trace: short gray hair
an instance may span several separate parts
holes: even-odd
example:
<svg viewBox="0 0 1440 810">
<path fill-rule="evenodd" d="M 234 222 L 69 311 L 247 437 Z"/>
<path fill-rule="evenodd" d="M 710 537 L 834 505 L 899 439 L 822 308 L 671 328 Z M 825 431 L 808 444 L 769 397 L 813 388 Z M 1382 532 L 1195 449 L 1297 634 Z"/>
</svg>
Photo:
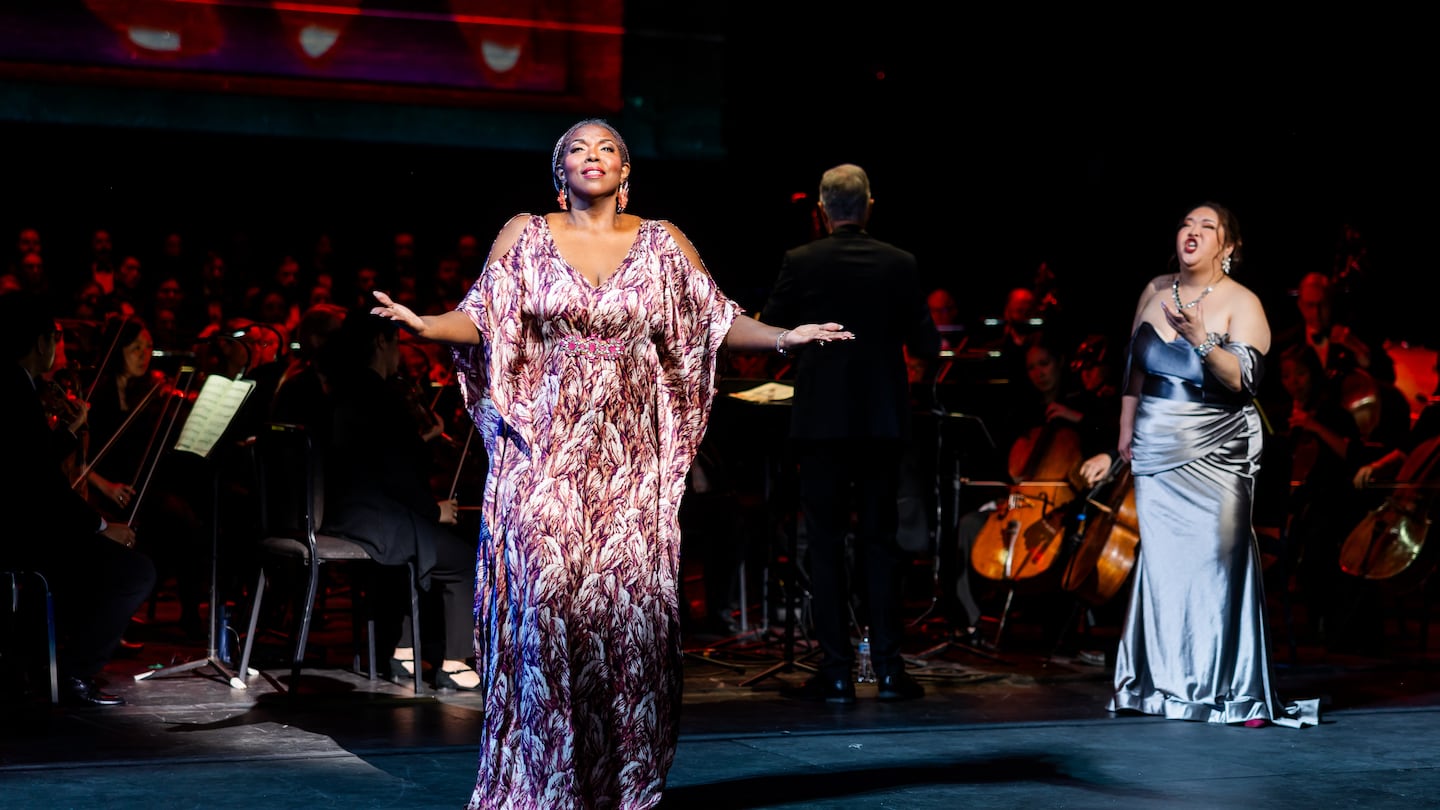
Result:
<svg viewBox="0 0 1440 810">
<path fill-rule="evenodd" d="M 863 219 L 871 197 L 868 176 L 860 166 L 853 164 L 841 164 L 826 171 L 822 176 L 819 189 L 819 199 L 831 220 L 848 221 L 859 221 Z"/>
</svg>

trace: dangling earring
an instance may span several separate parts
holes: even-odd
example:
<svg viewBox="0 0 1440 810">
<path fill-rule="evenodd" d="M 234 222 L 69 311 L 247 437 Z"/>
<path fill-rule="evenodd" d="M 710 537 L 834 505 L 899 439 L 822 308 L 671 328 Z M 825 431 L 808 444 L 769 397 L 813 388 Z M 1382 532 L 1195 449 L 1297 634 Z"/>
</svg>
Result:
<svg viewBox="0 0 1440 810">
<path fill-rule="evenodd" d="M 1231 271 L 1231 257 L 1227 254 L 1222 261 L 1222 271 L 1228 276 Z"/>
<path fill-rule="evenodd" d="M 616 203 L 616 214 L 623 213 L 628 205 L 629 184 L 627 179 L 620 186 L 617 192 Z"/>
<path fill-rule="evenodd" d="M 560 210 L 564 211 L 568 210 L 568 185 L 563 183 L 557 195 L 557 200 Z"/>
</svg>

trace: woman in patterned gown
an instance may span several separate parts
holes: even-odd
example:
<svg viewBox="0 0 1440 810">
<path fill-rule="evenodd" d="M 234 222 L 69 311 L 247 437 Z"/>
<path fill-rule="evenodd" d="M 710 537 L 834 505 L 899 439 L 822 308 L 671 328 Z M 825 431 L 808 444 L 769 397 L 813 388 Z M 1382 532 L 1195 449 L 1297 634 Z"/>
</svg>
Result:
<svg viewBox="0 0 1440 810">
<path fill-rule="evenodd" d="M 379 292 L 374 313 L 400 322 L 421 337 L 453 344 L 468 408 L 486 442 L 489 459 L 477 571 L 477 657 L 485 700 L 485 727 L 471 808 L 647 808 L 658 804 L 675 749 L 681 681 L 678 508 L 688 470 L 708 421 L 719 349 L 785 352 L 805 344 L 852 338 L 836 322 L 778 329 L 746 316 L 720 292 L 690 242 L 670 223 L 626 214 L 630 158 L 622 137 L 603 120 L 588 119 L 573 126 L 556 144 L 551 166 L 561 212 L 514 217 L 498 234 L 482 275 L 456 310 L 423 318 Z"/>
<path fill-rule="evenodd" d="M 1229 276 L 1242 244 L 1236 219 L 1225 207 L 1207 202 L 1186 214 L 1176 236 L 1177 272 L 1154 277 L 1141 294 L 1132 328 L 1129 368 L 1122 401 L 1119 452 L 1132 463 L 1140 540 L 1129 605 L 1123 625 L 1109 709 L 1187 720 L 1262 726 L 1271 723 L 1298 726 L 1318 723 L 1318 700 L 1282 703 L 1276 693 L 1269 658 L 1262 573 L 1251 519 L 1254 486 L 1262 447 L 1261 419 L 1252 401 L 1263 371 L 1262 360 L 1270 345 L 1270 329 L 1258 296 Z"/>
</svg>

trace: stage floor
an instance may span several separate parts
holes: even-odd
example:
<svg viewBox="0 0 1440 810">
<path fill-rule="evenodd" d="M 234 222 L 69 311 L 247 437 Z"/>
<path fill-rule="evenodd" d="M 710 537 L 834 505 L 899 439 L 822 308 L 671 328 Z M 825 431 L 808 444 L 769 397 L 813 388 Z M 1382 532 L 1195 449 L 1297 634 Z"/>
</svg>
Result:
<svg viewBox="0 0 1440 810">
<path fill-rule="evenodd" d="M 688 648 L 681 739 L 662 808 L 777 808 L 1256 807 L 1260 808 L 1440 806 L 1440 646 L 1419 644 L 1414 623 L 1392 628 L 1380 653 L 1342 656 L 1302 640 L 1293 662 L 1283 649 L 1277 659 L 1277 684 L 1285 697 L 1324 699 L 1324 724 L 1308 729 L 1219 727 L 1105 713 L 1110 670 L 1072 655 L 1055 655 L 1019 622 L 997 650 L 981 655 L 961 647 L 925 654 L 944 638 L 943 630 L 921 622 L 906 637 L 911 670 L 928 690 L 924 700 L 879 704 L 864 684 L 854 706 L 837 707 L 791 702 L 776 694 L 781 684 L 800 681 L 806 672 L 787 667 L 779 625 L 740 639 L 694 636 Z M 0 806 L 8 808 L 346 808 L 460 808 L 470 796 L 481 723 L 478 695 L 431 691 L 415 697 L 410 689 L 347 671 L 349 628 L 341 612 L 329 616 L 311 643 L 316 665 L 303 670 L 300 698 L 288 698 L 289 671 L 275 647 L 262 647 L 246 689 L 231 688 L 211 665 L 136 682 L 134 674 L 206 658 L 207 642 L 185 642 L 160 610 L 156 621 L 136 630 L 146 649 L 107 668 L 104 680 L 129 701 L 125 707 L 68 710 L 13 693 L 0 702 Z"/>
</svg>

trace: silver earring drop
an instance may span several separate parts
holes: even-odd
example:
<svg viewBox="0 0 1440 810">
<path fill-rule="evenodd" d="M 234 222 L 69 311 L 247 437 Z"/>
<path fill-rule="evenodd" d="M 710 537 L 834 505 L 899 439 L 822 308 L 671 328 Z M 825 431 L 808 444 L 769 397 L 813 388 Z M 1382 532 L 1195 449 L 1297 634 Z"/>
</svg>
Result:
<svg viewBox="0 0 1440 810">
<path fill-rule="evenodd" d="M 1232 265 L 1231 261 L 1231 257 L 1227 255 L 1224 258 L 1222 262 L 1222 270 L 1226 275 L 1230 274 Z"/>
</svg>

